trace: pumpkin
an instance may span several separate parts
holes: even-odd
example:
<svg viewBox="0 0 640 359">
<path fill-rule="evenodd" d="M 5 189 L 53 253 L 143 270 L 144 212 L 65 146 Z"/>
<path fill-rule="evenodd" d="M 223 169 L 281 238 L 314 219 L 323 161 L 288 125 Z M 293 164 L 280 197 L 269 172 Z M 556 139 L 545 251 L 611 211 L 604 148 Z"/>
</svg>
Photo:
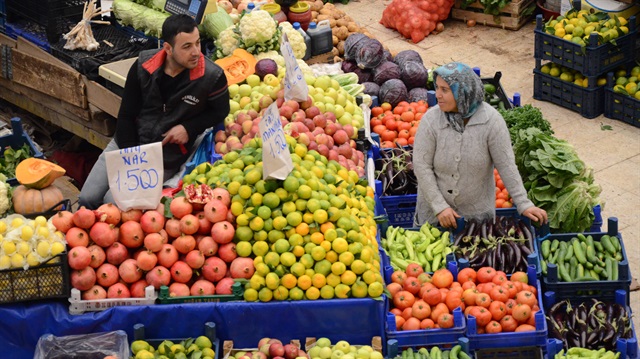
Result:
<svg viewBox="0 0 640 359">
<path fill-rule="evenodd" d="M 51 210 L 62 210 L 62 205 L 52 208 L 55 205 L 63 200 L 63 195 L 60 189 L 54 185 L 41 189 L 29 188 L 23 185 L 20 185 L 13 190 L 12 200 L 15 213 L 26 215 L 45 212 Z"/>
<path fill-rule="evenodd" d="M 64 175 L 66 171 L 65 169 L 51 162 L 42 159 L 34 158 L 28 158 L 19 163 L 16 168 L 16 178 L 19 183 L 27 187 L 37 189 L 43 189 L 50 186 L 54 180 Z"/>
<path fill-rule="evenodd" d="M 243 49 L 236 49 L 230 56 L 216 60 L 215 63 L 219 65 L 224 71 L 229 85 L 240 83 L 246 79 L 249 75 L 254 74 L 257 61 L 252 54 Z"/>
</svg>

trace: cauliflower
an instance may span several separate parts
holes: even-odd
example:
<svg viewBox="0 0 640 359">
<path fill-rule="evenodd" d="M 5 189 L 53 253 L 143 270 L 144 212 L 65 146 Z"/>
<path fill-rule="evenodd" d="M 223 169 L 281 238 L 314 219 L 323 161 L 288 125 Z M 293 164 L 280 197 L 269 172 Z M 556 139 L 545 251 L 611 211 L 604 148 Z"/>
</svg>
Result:
<svg viewBox="0 0 640 359">
<path fill-rule="evenodd" d="M 274 60 L 277 64 L 279 68 L 282 67 L 284 68 L 285 64 L 284 57 L 274 50 L 263 52 L 262 52 L 255 55 L 256 60 L 258 61 L 266 58 Z"/>
<path fill-rule="evenodd" d="M 218 50 L 217 57 L 220 58 L 225 57 L 231 55 L 233 51 L 239 47 L 239 40 L 237 36 L 234 31 L 234 27 L 230 27 L 220 32 L 218 39 L 215 42 L 216 47 Z"/>
<path fill-rule="evenodd" d="M 292 48 L 294 55 L 297 59 L 301 59 L 305 56 L 307 48 L 304 38 L 301 33 L 294 29 L 292 25 L 288 22 L 280 22 L 280 27 L 284 33 L 286 33 L 289 42 Z"/>
<path fill-rule="evenodd" d="M 6 177 L 0 173 L 0 216 L 4 216 L 11 208 L 11 187 L 6 181 Z"/>
<path fill-rule="evenodd" d="M 250 47 L 256 44 L 265 43 L 271 39 L 276 34 L 277 28 L 277 22 L 267 11 L 261 10 L 253 11 L 242 16 L 239 22 L 239 28 L 242 40 L 247 47 Z"/>
<path fill-rule="evenodd" d="M 303 75 L 307 75 L 314 76 L 314 74 L 313 70 L 304 60 L 300 59 L 296 59 L 300 69 L 302 70 Z"/>
</svg>

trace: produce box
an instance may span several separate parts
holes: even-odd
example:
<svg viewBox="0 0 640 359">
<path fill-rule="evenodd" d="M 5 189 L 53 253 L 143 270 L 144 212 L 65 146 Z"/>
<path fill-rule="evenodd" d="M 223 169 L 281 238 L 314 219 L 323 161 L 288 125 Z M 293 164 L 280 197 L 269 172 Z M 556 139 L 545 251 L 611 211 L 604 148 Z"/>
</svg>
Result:
<svg viewBox="0 0 640 359">
<path fill-rule="evenodd" d="M 430 348 L 422 347 L 399 348 L 397 340 L 393 339 L 389 339 L 386 344 L 386 358 L 393 359 L 404 358 L 404 351 L 411 349 L 413 354 L 409 354 L 407 358 L 422 358 L 430 353 L 428 357 L 432 358 L 438 355 L 442 356 L 447 355 L 451 356 L 452 349 L 456 346 L 460 346 L 461 350 L 458 354 L 457 358 L 461 358 L 461 353 L 467 354 L 468 357 L 471 357 L 468 349 L 468 339 L 464 337 L 460 337 L 457 342 L 431 346 Z M 440 350 L 438 354 L 433 351 L 435 347 Z M 422 352 L 424 348 L 428 352 Z"/>
<path fill-rule="evenodd" d="M 194 296 L 182 297 L 173 297 L 169 295 L 169 286 L 161 286 L 159 291 L 158 302 L 160 304 L 172 304 L 193 303 L 216 302 L 239 301 L 243 301 L 244 286 L 239 282 L 237 282 L 232 285 L 233 294 L 227 295 Z"/>
<path fill-rule="evenodd" d="M 531 332 L 507 332 L 488 334 L 477 334 L 476 318 L 471 315 L 467 318 L 467 327 L 466 336 L 469 340 L 469 349 L 474 352 L 489 349 L 498 349 L 511 348 L 518 351 L 523 349 L 528 350 L 527 347 L 538 347 L 541 349 L 546 346 L 548 330 L 544 312 L 542 305 L 542 289 L 539 281 L 531 267 L 528 268 L 532 269 L 528 273 L 529 285 L 537 287 L 537 294 L 540 310 L 535 313 L 535 324 L 536 330 Z"/>
<path fill-rule="evenodd" d="M 358 349 L 364 345 L 368 345 L 372 347 L 376 351 L 382 353 L 383 349 L 382 339 L 379 335 L 372 338 L 370 343 L 363 344 L 349 343 L 350 347 L 354 347 Z M 309 353 L 309 350 L 313 348 L 317 343 L 317 339 L 314 337 L 307 337 L 305 340 L 305 352 Z M 336 345 L 333 341 L 339 340 L 337 338 L 332 341 L 332 345 Z M 327 338 L 331 339 L 330 337 Z"/>
<path fill-rule="evenodd" d="M 59 358 L 72 359 L 106 358 L 107 356 L 121 358 L 127 358 L 129 355 L 129 346 L 126 332 L 122 330 L 115 331 L 59 336 L 55 336 L 49 333 L 42 335 L 38 340 L 35 350 L 34 359 L 57 359 Z"/>
<path fill-rule="evenodd" d="M 204 330 L 201 332 L 191 332 L 187 334 L 191 337 L 179 338 L 147 338 L 145 331 L 145 325 L 140 323 L 134 325 L 134 334 L 133 341 L 141 340 L 146 342 L 157 350 L 160 345 L 165 341 L 170 341 L 176 344 L 185 341 L 190 344 L 199 336 L 202 335 L 206 336 L 212 343 L 212 348 L 215 353 L 217 358 L 219 357 L 220 341 L 217 337 L 216 332 L 216 324 L 213 322 L 206 322 L 204 325 Z M 184 345 L 187 349 L 189 345 Z"/>
<path fill-rule="evenodd" d="M 602 300 L 614 301 L 616 290 L 623 290 L 629 292 L 631 280 L 631 275 L 627 256 L 621 234 L 618 231 L 618 219 L 611 216 L 608 220 L 608 231 L 596 233 L 585 233 L 585 235 L 591 235 L 594 242 L 600 242 L 603 235 L 614 236 L 618 238 L 621 248 L 622 257 L 618 264 L 618 280 L 599 280 L 568 282 L 561 282 L 557 266 L 553 264 L 548 264 L 547 269 L 548 274 L 542 276 L 545 291 L 553 291 L 559 300 L 570 298 L 571 299 L 586 299 L 596 296 Z M 549 234 L 537 240 L 539 247 L 544 239 L 552 240 L 557 239 L 563 242 L 568 242 L 577 234 Z M 543 255 L 540 251 L 540 259 Z"/>
<path fill-rule="evenodd" d="M 635 24 L 635 16 L 629 17 L 629 33 L 616 39 L 614 43 L 605 43 L 598 46 L 598 33 L 592 33 L 589 39 L 590 44 L 585 47 L 559 37 L 544 32 L 544 19 L 540 13 L 536 18 L 535 41 L 534 55 L 536 59 L 549 60 L 580 72 L 586 76 L 599 76 L 621 65 L 626 64 L 634 59 L 635 51 L 635 42 L 637 31 Z"/>
<path fill-rule="evenodd" d="M 622 121 L 636 127 L 640 127 L 640 100 L 628 95 L 617 93 L 612 90 L 615 83 L 613 77 L 613 73 L 609 73 L 607 77 L 607 85 L 605 86 L 604 109 L 604 113 L 605 117 Z"/>
<path fill-rule="evenodd" d="M 222 348 L 222 353 L 217 356 L 221 359 L 226 359 L 233 358 L 236 353 L 240 352 L 246 352 L 259 351 L 260 348 L 234 348 L 234 342 L 231 340 L 224 340 Z M 296 339 L 292 339 L 289 343 L 295 346 L 300 349 L 302 348 L 301 343 L 300 345 L 300 340 Z"/>
<path fill-rule="evenodd" d="M 631 309 L 628 305 L 629 297 L 629 291 L 617 290 L 614 295 L 613 301 L 608 299 L 604 300 L 599 296 L 595 296 L 588 299 L 571 297 L 567 298 L 557 298 L 557 294 L 552 291 L 545 292 L 543 300 L 545 309 L 548 312 L 553 305 L 559 301 L 565 299 L 569 299 L 571 304 L 576 306 L 585 301 L 591 301 L 596 300 L 608 303 L 615 303 L 624 306 L 630 318 L 632 314 Z M 639 357 L 639 348 L 633 320 L 630 320 L 632 328 L 632 333 L 631 338 L 617 338 L 615 351 L 620 354 L 620 358 L 629 358 L 634 359 Z M 552 337 L 552 333 L 550 331 L 547 347 L 549 358 L 553 358 L 558 352 L 563 349 L 563 342 Z"/>
<path fill-rule="evenodd" d="M 404 228 L 413 227 L 415 213 L 417 200 L 417 194 L 412 195 L 394 196 L 381 196 L 380 200 L 388 217 L 388 225 L 404 227 Z"/>
<path fill-rule="evenodd" d="M 499 71 L 495 73 L 494 77 L 490 78 L 481 78 L 482 83 L 485 85 L 489 84 L 494 86 L 496 91 L 495 90 L 494 99 L 499 101 L 504 105 L 504 109 L 508 110 L 513 108 L 514 104 L 510 101 L 500 82 L 500 80 L 502 75 L 503 74 Z M 493 107 L 494 103 L 489 102 Z M 495 107 L 500 107 L 497 103 Z"/>
<path fill-rule="evenodd" d="M 502 348 L 488 349 L 476 350 L 474 354 L 474 358 L 479 359 L 499 359 L 503 358 L 516 359 L 540 359 L 547 358 L 552 359 L 549 357 L 545 357 L 543 351 L 542 347 L 532 346 L 527 347 L 511 348 Z"/>
<path fill-rule="evenodd" d="M 54 257 L 57 263 L 46 263 L 36 267 L 32 267 L 26 270 L 20 268 L 16 269 L 9 269 L 0 271 L 0 304 L 16 303 L 37 300 L 57 298 L 65 298 L 69 296 L 70 288 L 70 281 L 69 268 L 67 258 L 67 253 L 63 252 Z"/>
<path fill-rule="evenodd" d="M 451 15 L 453 19 L 465 21 L 471 20 L 475 20 L 477 24 L 495 27 L 499 27 L 503 29 L 514 30 L 518 30 L 527 23 L 535 11 L 536 5 L 535 0 L 517 0 L 510 3 L 500 10 L 500 13 L 496 16 L 484 13 L 484 6 L 478 1 L 471 4 L 464 9 L 461 8 L 462 0 L 456 0 L 452 9 Z"/>
<path fill-rule="evenodd" d="M 6 35 L 14 39 L 16 39 L 20 36 L 36 45 L 43 50 L 50 53 L 50 47 L 49 43 L 46 38 L 46 34 L 41 26 L 37 24 L 33 23 L 29 23 L 22 20 L 15 23 L 9 23 L 8 20 L 5 24 L 5 30 Z"/>
<path fill-rule="evenodd" d="M 51 43 L 56 43 L 60 39 L 61 35 L 67 32 L 82 19 L 84 2 L 83 0 L 6 0 L 7 11 L 10 21 L 14 22 L 14 18 L 20 18 L 37 23 L 45 27 L 47 40 Z"/>
<path fill-rule="evenodd" d="M 73 315 L 82 314 L 86 312 L 101 311 L 106 310 L 112 307 L 119 306 L 146 305 L 153 305 L 157 299 L 157 295 L 153 286 L 149 286 L 145 288 L 145 298 L 114 298 L 108 299 L 86 300 L 81 300 L 81 292 L 75 288 L 71 289 L 71 296 L 69 299 L 70 304 L 69 309 L 69 313 Z"/>
<path fill-rule="evenodd" d="M 448 345 L 457 344 L 459 339 L 465 336 L 467 325 L 463 311 L 458 307 L 452 311 L 454 322 L 453 328 L 443 329 L 407 330 L 400 331 L 396 330 L 396 323 L 395 316 L 392 312 L 387 312 L 386 317 L 386 321 L 385 332 L 388 344 L 390 340 L 395 340 L 398 348 Z"/>
<path fill-rule="evenodd" d="M 4 150 L 5 148 L 10 147 L 16 150 L 24 146 L 25 144 L 29 146 L 31 157 L 40 158 L 44 158 L 43 153 L 37 149 L 35 143 L 23 129 L 20 118 L 16 117 L 11 118 L 12 134 L 0 137 L 0 156 L 3 156 Z M 14 178 L 7 179 L 7 183 L 12 186 L 16 186 L 20 183 Z"/>
<path fill-rule="evenodd" d="M 544 73 L 537 68 L 533 70 L 534 74 L 534 99 L 539 100 L 548 101 L 579 113 L 582 116 L 586 118 L 595 118 L 604 112 L 604 86 L 600 86 L 592 89 L 576 85 Z"/>
</svg>

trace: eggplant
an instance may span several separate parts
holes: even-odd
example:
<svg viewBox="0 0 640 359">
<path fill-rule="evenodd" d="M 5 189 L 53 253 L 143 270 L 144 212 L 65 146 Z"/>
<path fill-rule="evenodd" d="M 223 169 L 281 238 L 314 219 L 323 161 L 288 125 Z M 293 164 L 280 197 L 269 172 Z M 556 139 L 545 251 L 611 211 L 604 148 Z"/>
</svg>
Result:
<svg viewBox="0 0 640 359">
<path fill-rule="evenodd" d="M 514 241 L 508 241 L 508 242 L 510 246 L 513 251 L 515 257 L 515 261 L 513 262 L 516 266 L 521 260 L 522 254 L 520 249 L 519 246 L 516 245 Z"/>
</svg>

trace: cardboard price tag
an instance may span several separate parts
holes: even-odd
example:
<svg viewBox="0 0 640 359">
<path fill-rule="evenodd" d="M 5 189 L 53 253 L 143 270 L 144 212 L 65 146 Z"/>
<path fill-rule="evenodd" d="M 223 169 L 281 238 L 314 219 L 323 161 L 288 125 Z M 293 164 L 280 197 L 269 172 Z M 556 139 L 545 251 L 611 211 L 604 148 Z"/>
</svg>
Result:
<svg viewBox="0 0 640 359">
<path fill-rule="evenodd" d="M 285 100 L 306 101 L 308 96 L 309 89 L 302 72 L 295 57 L 291 46 L 285 33 L 283 33 L 280 48 L 285 61 L 284 93 Z"/>
<path fill-rule="evenodd" d="M 163 155 L 161 141 L 150 144 L 111 151 L 105 153 L 106 164 L 110 190 L 118 207 L 124 211 L 131 209 L 152 209 L 156 208 L 162 196 L 163 178 L 164 171 L 163 166 Z"/>
<path fill-rule="evenodd" d="M 281 124 L 279 111 L 276 103 L 274 102 L 268 108 L 259 122 L 259 127 L 260 135 L 262 139 L 263 179 L 277 179 L 284 180 L 293 169 L 293 165 L 285 135 Z"/>
</svg>

